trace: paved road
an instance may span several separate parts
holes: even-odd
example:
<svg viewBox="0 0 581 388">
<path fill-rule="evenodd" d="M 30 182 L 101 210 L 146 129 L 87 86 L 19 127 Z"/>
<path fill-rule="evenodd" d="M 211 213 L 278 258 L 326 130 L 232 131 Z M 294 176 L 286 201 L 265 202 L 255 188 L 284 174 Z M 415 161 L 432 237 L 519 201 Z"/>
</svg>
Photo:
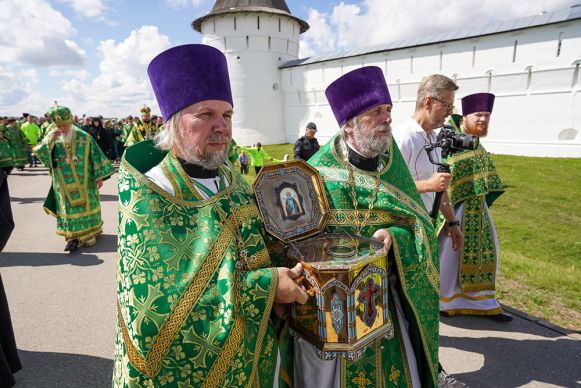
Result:
<svg viewBox="0 0 581 388">
<path fill-rule="evenodd" d="M 42 203 L 51 181 L 46 169 L 39 168 L 31 171 L 16 172 L 8 178 L 16 228 L 4 252 L 0 254 L 0 269 L 8 297 L 17 341 L 24 369 L 16 374 L 18 387 L 108 387 L 111 381 L 115 310 L 116 197 L 116 176 L 105 182 L 101 195 L 104 223 L 104 234 L 95 246 L 72 254 L 63 253 L 64 239 L 55 235 L 55 219 L 42 212 Z M 501 324 L 483 318 L 467 317 L 444 318 L 441 327 L 441 360 L 444 367 L 458 378 L 473 387 L 561 386 L 570 387 L 581 385 L 581 341 L 560 328 L 549 328 L 544 324 L 516 315 L 513 323 Z"/>
</svg>

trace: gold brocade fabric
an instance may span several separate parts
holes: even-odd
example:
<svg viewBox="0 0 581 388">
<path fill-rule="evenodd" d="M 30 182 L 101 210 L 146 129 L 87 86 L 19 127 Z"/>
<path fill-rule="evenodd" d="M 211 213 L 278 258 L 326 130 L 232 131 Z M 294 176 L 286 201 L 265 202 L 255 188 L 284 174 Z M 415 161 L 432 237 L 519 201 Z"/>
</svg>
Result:
<svg viewBox="0 0 581 388">
<path fill-rule="evenodd" d="M 118 318 L 113 383 L 114 387 L 147 386 L 187 387 L 194 386 L 221 387 L 266 386 L 272 385 L 277 348 L 273 329 L 268 321 L 278 281 L 276 269 L 272 267 L 263 238 L 263 223 L 249 188 L 236 171 L 228 170 L 230 186 L 207 200 L 197 200 L 184 180 L 189 178 L 178 163 L 164 163 L 181 189 L 181 197 L 170 195 L 145 177 L 143 173 L 169 156 L 154 149 L 151 142 L 146 141 L 128 149 L 119 171 L 119 229 L 117 278 L 118 284 Z M 241 256 L 238 237 L 242 240 L 249 257 L 248 267 L 236 266 Z"/>
</svg>

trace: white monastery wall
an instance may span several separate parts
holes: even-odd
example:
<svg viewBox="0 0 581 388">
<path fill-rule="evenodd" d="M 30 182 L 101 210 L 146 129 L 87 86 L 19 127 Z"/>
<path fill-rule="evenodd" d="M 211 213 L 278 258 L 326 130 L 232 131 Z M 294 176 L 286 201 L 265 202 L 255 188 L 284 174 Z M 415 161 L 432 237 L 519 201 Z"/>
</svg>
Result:
<svg viewBox="0 0 581 388">
<path fill-rule="evenodd" d="M 460 87 L 456 96 L 456 113 L 461 113 L 461 97 L 472 93 L 489 91 L 497 96 L 488 137 L 482 141 L 490 152 L 519 155 L 581 157 L 581 78 L 580 74 L 581 52 L 581 19 L 498 34 L 429 45 L 360 55 L 281 69 L 281 82 L 284 105 L 284 121 L 285 141 L 293 142 L 303 134 L 306 123 L 312 121 L 317 122 L 319 138 L 322 144 L 337 132 L 338 127 L 324 94 L 325 88 L 342 74 L 361 66 L 376 65 L 382 68 L 386 77 L 394 105 L 392 125 L 397 125 L 413 113 L 418 84 L 423 76 L 439 72 L 454 79 Z"/>
<path fill-rule="evenodd" d="M 202 25 L 202 43 L 215 47 L 226 54 L 229 69 L 234 101 L 233 136 L 239 144 L 250 145 L 259 141 L 268 144 L 286 143 L 286 137 L 283 128 L 283 103 L 280 85 L 280 73 L 279 66 L 286 62 L 297 58 L 300 26 L 298 22 L 288 16 L 259 12 L 248 12 L 233 14 L 217 15 L 204 21 Z"/>
</svg>

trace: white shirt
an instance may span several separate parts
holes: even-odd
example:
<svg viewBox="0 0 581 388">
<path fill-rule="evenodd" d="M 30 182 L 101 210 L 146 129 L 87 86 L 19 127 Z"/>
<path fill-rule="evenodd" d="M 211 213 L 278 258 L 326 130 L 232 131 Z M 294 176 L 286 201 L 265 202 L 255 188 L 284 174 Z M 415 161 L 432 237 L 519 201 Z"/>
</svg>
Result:
<svg viewBox="0 0 581 388">
<path fill-rule="evenodd" d="M 171 195 L 175 195 L 172 185 L 163 172 L 162 168 L 158 165 L 147 171 L 144 175 L 149 179 Z M 218 192 L 219 185 L 220 183 L 220 179 L 224 179 L 225 188 L 229 186 L 228 180 L 219 176 L 214 178 L 190 178 L 190 179 L 200 183 L 203 185 L 215 194 Z M 196 188 L 202 198 L 207 199 L 208 197 L 205 192 L 197 188 Z"/>
<path fill-rule="evenodd" d="M 436 142 L 437 134 L 439 130 L 433 130 L 428 133 L 421 127 L 413 117 L 408 117 L 403 123 L 394 128 L 393 133 L 394 138 L 408 167 L 414 181 L 420 181 L 429 179 L 437 170 L 437 166 L 431 163 L 429 160 L 427 152 L 424 148 L 425 146 Z M 433 191 L 426 193 L 422 193 L 421 197 L 428 212 L 432 210 L 435 194 Z M 432 157 L 436 162 L 441 162 L 441 150 L 438 148 L 432 152 Z"/>
</svg>

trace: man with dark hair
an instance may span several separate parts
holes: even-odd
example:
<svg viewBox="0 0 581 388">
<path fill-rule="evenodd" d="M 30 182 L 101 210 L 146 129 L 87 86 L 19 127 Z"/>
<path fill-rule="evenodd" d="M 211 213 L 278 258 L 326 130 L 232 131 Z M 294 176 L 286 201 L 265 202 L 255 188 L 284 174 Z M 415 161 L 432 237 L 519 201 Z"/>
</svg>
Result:
<svg viewBox="0 0 581 388">
<path fill-rule="evenodd" d="M 294 150 L 294 159 L 307 161 L 318 151 L 320 147 L 318 141 L 315 137 L 317 130 L 316 124 L 312 122 L 309 122 L 306 127 L 305 131 L 305 135 L 301 137 L 295 142 L 293 152 Z"/>
</svg>

